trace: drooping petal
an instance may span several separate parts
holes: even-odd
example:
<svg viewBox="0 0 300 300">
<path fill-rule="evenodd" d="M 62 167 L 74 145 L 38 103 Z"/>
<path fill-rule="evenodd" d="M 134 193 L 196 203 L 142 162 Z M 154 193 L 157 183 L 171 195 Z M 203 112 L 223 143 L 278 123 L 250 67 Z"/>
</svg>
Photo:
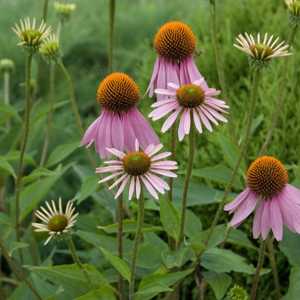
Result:
<svg viewBox="0 0 300 300">
<path fill-rule="evenodd" d="M 278 241 L 282 240 L 283 232 L 283 224 L 282 215 L 280 209 L 280 207 L 278 201 L 275 200 L 277 199 L 268 200 L 270 201 L 270 215 L 271 227 L 274 235 L 277 241 Z"/>
</svg>

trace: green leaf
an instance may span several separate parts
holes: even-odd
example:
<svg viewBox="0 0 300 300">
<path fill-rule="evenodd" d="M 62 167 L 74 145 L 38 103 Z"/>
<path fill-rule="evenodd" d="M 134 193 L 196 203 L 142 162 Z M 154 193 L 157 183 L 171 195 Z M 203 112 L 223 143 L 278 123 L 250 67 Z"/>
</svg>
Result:
<svg viewBox="0 0 300 300">
<path fill-rule="evenodd" d="M 136 296 L 135 300 L 146 300 L 151 299 L 162 292 L 171 291 L 170 286 L 174 285 L 175 283 L 184 278 L 190 274 L 194 271 L 193 269 L 189 269 L 181 272 L 166 273 L 162 274 L 151 274 L 147 276 L 144 277 L 140 283 L 138 290 L 135 295 Z"/>
<path fill-rule="evenodd" d="M 253 274 L 255 272 L 255 268 L 251 265 L 246 262 L 245 258 L 229 250 L 215 248 L 211 248 L 204 252 L 201 261 L 201 265 L 207 269 L 219 273 L 230 272 L 232 271 L 249 274 Z"/>
<path fill-rule="evenodd" d="M 79 204 L 90 196 L 95 192 L 96 192 L 97 188 L 99 188 L 99 183 L 98 185 L 99 178 L 96 176 L 89 176 L 85 178 L 84 179 L 84 180 L 79 191 L 77 193 L 75 197 L 75 200 L 76 198 L 78 204 Z"/>
<path fill-rule="evenodd" d="M 223 165 L 218 165 L 211 167 L 207 167 L 199 169 L 194 169 L 193 172 L 193 176 L 203 179 L 206 179 L 213 182 L 224 184 L 228 184 L 230 180 L 232 174 L 232 170 L 227 167 Z M 234 183 L 234 187 L 238 188 L 242 187 L 241 183 L 238 177 L 237 177 Z"/>
<path fill-rule="evenodd" d="M 90 291 L 86 294 L 76 298 L 75 300 L 115 300 L 117 299 L 112 288 L 108 286 L 103 286 L 101 287 Z"/>
<path fill-rule="evenodd" d="M 247 234 L 240 230 L 232 228 L 229 233 L 228 237 L 227 242 L 244 247 L 252 249 L 257 250 L 257 247 L 255 247 L 248 237 Z"/>
<path fill-rule="evenodd" d="M 181 246 L 178 250 L 173 251 L 169 250 L 162 252 L 162 259 L 165 266 L 169 269 L 175 268 L 179 268 L 181 267 L 188 261 L 192 258 L 192 253 L 190 248 L 185 246 Z"/>
<path fill-rule="evenodd" d="M 283 236 L 283 240 L 279 243 L 279 247 L 280 249 L 285 255 L 288 258 L 290 265 L 300 267 L 300 257 L 299 253 L 300 245 L 300 238 L 299 234 L 295 233 L 292 232 L 287 229 L 285 229 Z"/>
<path fill-rule="evenodd" d="M 119 257 L 112 254 L 108 251 L 101 247 L 100 248 L 101 251 L 105 257 L 118 272 L 129 282 L 130 282 L 130 278 L 131 274 L 130 269 L 127 263 Z"/>
<path fill-rule="evenodd" d="M 60 162 L 67 157 L 73 153 L 79 146 L 79 141 L 75 141 L 77 142 L 63 144 L 58 146 L 50 155 L 49 157 L 46 165 L 48 168 Z"/>
<path fill-rule="evenodd" d="M 12 255 L 16 250 L 25 248 L 29 247 L 29 244 L 28 243 L 20 242 L 16 242 L 14 241 L 10 243 L 10 246 L 9 253 L 11 257 Z"/>
<path fill-rule="evenodd" d="M 126 219 L 124 220 L 123 221 L 123 232 L 126 233 L 135 233 L 136 231 L 136 226 L 137 224 L 135 220 Z M 116 233 L 118 229 L 118 223 L 113 223 L 115 224 L 112 224 L 104 226 L 97 226 L 97 228 L 98 228 L 105 231 L 106 233 L 111 234 Z M 143 226 L 142 230 L 144 233 L 147 232 L 158 232 L 163 231 L 163 228 L 160 226 L 154 226 L 150 224 L 143 224 Z"/>
<path fill-rule="evenodd" d="M 202 224 L 199 216 L 195 215 L 191 210 L 187 209 L 186 212 L 186 213 L 185 234 L 190 238 L 197 238 L 199 237 L 202 230 Z"/>
<path fill-rule="evenodd" d="M 178 239 L 180 227 L 180 219 L 178 211 L 176 209 L 173 204 L 168 200 L 164 198 L 160 198 L 160 219 L 163 226 L 163 227 L 168 234 L 170 236 L 176 240 L 177 241 Z"/>
<path fill-rule="evenodd" d="M 13 118 L 19 122 L 23 121 L 22 120 L 17 111 L 13 106 L 8 104 L 2 103 L 0 105 L 0 113 L 3 113 L 5 116 L 5 118 Z"/>
<path fill-rule="evenodd" d="M 289 288 L 287 293 L 283 298 L 283 300 L 299 300 L 300 290 L 300 268 L 298 267 L 293 267 L 291 270 L 289 280 Z"/>
<path fill-rule="evenodd" d="M 10 164 L 5 157 L 1 156 L 0 157 L 0 174 L 6 173 L 13 176 L 15 179 L 16 177 L 16 176 L 15 172 L 13 168 Z"/>
<path fill-rule="evenodd" d="M 41 200 L 44 199 L 52 187 L 61 176 L 68 170 L 71 164 L 63 168 L 60 166 L 54 171 L 53 175 L 35 182 L 29 185 L 22 190 L 20 197 L 21 201 L 20 200 L 21 212 L 21 220 L 23 220 L 33 209 L 37 207 Z"/>
<path fill-rule="evenodd" d="M 45 280 L 48 280 L 54 284 L 58 286 L 63 286 L 64 292 L 66 299 L 73 299 L 88 292 L 90 290 L 90 286 L 87 282 L 87 280 L 82 271 L 76 264 L 68 264 L 70 265 L 47 266 L 32 266 L 28 268 L 35 274 L 41 277 Z M 99 285 L 103 284 L 108 285 L 106 279 L 98 272 L 94 266 L 85 264 L 83 266 L 87 272 L 91 280 L 92 284 Z"/>
<path fill-rule="evenodd" d="M 232 278 L 228 275 L 224 273 L 207 272 L 203 272 L 203 276 L 213 290 L 217 300 L 221 300 L 225 295 L 227 290 L 231 284 L 232 280 Z"/>
<path fill-rule="evenodd" d="M 22 182 L 23 184 L 27 184 L 32 182 L 43 177 L 48 177 L 56 174 L 55 173 L 55 172 L 42 167 L 41 167 L 34 170 L 28 175 L 23 177 Z"/>
</svg>

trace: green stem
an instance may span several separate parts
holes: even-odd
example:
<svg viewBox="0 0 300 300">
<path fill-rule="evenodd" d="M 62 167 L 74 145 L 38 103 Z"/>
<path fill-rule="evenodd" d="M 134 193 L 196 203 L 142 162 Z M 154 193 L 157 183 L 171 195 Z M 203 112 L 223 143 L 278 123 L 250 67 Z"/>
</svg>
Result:
<svg viewBox="0 0 300 300">
<path fill-rule="evenodd" d="M 270 143 L 275 129 L 277 126 L 277 124 L 281 114 L 283 105 L 285 100 L 286 100 L 287 90 L 288 92 L 287 84 L 287 80 L 289 67 L 290 65 L 291 59 L 288 59 L 286 63 L 285 62 L 282 71 L 282 77 L 279 83 L 278 90 L 278 97 L 276 103 L 273 108 L 274 109 L 272 113 L 272 118 L 269 129 L 268 129 L 265 140 L 259 152 L 259 156 L 265 154 Z M 294 26 L 291 31 L 289 35 L 288 41 L 288 45 L 290 45 L 294 42 L 295 36 L 297 32 L 298 26 Z"/>
<path fill-rule="evenodd" d="M 139 200 L 138 198 L 138 207 L 139 205 L 138 212 L 137 227 L 136 232 L 133 250 L 131 268 L 131 276 L 129 286 L 129 300 L 133 300 L 134 298 L 135 287 L 136 271 L 136 266 L 138 254 L 139 246 L 141 240 L 143 223 L 144 223 L 144 198 L 143 191 L 141 191 L 141 196 Z"/>
<path fill-rule="evenodd" d="M 4 103 L 8 105 L 10 104 L 10 73 L 9 71 L 5 71 L 4 74 Z"/>
<path fill-rule="evenodd" d="M 277 266 L 274 251 L 274 246 L 273 244 L 274 238 L 268 238 L 267 242 L 267 246 L 269 254 L 269 258 L 272 270 L 273 277 L 274 281 L 276 297 L 276 300 L 280 300 L 281 298 L 281 294 L 280 290 L 281 290 L 279 279 Z"/>
<path fill-rule="evenodd" d="M 191 178 L 192 174 L 193 165 L 195 152 L 195 129 L 193 124 L 193 120 L 191 120 L 191 130 L 189 136 L 189 155 L 187 169 L 184 184 L 183 192 L 182 196 L 181 215 L 181 219 L 179 236 L 177 245 L 177 249 L 180 246 L 184 238 L 185 223 L 186 215 L 186 210 L 188 195 L 188 191 Z"/>
<path fill-rule="evenodd" d="M 47 20 L 48 12 L 48 8 L 49 0 L 44 0 L 43 13 L 43 17 L 42 17 L 45 23 Z"/>
<path fill-rule="evenodd" d="M 257 299 L 256 298 L 258 286 L 260 274 L 260 272 L 263 266 L 265 251 L 266 242 L 262 240 L 260 248 L 259 253 L 258 261 L 255 274 L 252 282 L 251 295 L 250 299 L 253 300 Z"/>
<path fill-rule="evenodd" d="M 116 4 L 115 0 L 109 0 L 109 41 L 108 60 L 108 72 L 111 73 L 113 69 L 113 55 L 114 37 L 114 32 L 115 14 L 115 10 Z"/>
<path fill-rule="evenodd" d="M 25 75 L 25 100 L 26 104 L 23 122 L 24 126 L 24 130 L 21 143 L 20 155 L 17 175 L 15 187 L 15 192 L 16 196 L 15 200 L 16 212 L 15 210 L 16 218 L 16 225 L 15 223 L 16 231 L 16 238 L 19 243 L 21 235 L 20 230 L 20 197 L 22 186 L 22 180 L 24 165 L 24 158 L 29 135 L 30 121 L 31 104 L 32 100 L 31 87 L 31 75 L 32 57 L 32 53 L 29 53 L 26 60 Z M 19 251 L 21 262 L 23 261 L 21 248 Z"/>
<path fill-rule="evenodd" d="M 170 159 L 175 160 L 176 144 L 176 126 L 174 125 L 171 130 L 170 141 L 170 150 L 172 154 Z M 168 193 L 168 197 L 170 202 L 174 201 L 173 200 L 173 178 L 170 177 L 169 180 L 169 187 L 170 189 Z"/>
<path fill-rule="evenodd" d="M 26 277 L 25 273 L 23 271 L 16 263 L 11 257 L 2 240 L 0 238 L 0 249 L 2 254 L 6 260 L 10 267 L 12 271 L 20 282 L 24 282 L 32 292 L 35 296 L 37 299 L 42 300 L 42 298 L 34 287 L 31 283 Z"/>
<path fill-rule="evenodd" d="M 212 26 L 211 25 L 212 39 L 214 51 L 215 59 L 219 83 L 221 87 L 224 97 L 227 103 L 228 101 L 227 90 L 226 85 L 223 65 L 220 54 L 217 35 L 217 23 L 216 8 L 216 4 L 214 0 L 210 0 L 210 5 L 211 9 L 210 10 Z"/>
<path fill-rule="evenodd" d="M 81 261 L 78 255 L 77 256 L 76 248 L 73 241 L 72 236 L 69 236 L 67 239 L 69 249 L 73 260 L 77 265 L 82 272 L 86 279 L 88 284 L 91 286 L 92 284 L 91 280 L 87 271 Z"/>
<path fill-rule="evenodd" d="M 48 101 L 49 111 L 47 117 L 47 124 L 44 142 L 42 152 L 40 163 L 40 167 L 44 165 L 46 160 L 48 151 L 49 143 L 51 133 L 53 114 L 54 103 L 55 91 L 55 64 L 51 62 L 49 72 L 49 94 Z"/>
<path fill-rule="evenodd" d="M 207 245 L 208 242 L 218 222 L 222 212 L 225 203 L 230 192 L 239 170 L 241 164 L 243 159 L 246 155 L 251 134 L 251 129 L 255 111 L 256 104 L 258 96 L 258 86 L 260 78 L 261 72 L 261 68 L 255 68 L 254 71 L 252 85 L 252 92 L 250 102 L 250 108 L 247 115 L 246 124 L 246 131 L 244 140 L 240 148 L 241 148 L 239 156 L 237 159 L 235 166 L 228 184 L 224 192 L 223 196 L 219 205 L 213 221 L 208 233 L 205 243 Z"/>
<path fill-rule="evenodd" d="M 118 254 L 119 258 L 123 259 L 123 195 L 121 195 L 118 200 L 117 217 L 118 225 L 117 238 L 118 250 Z M 119 276 L 118 285 L 119 299 L 122 300 L 124 299 L 124 281 L 122 276 L 121 275 Z"/>
</svg>

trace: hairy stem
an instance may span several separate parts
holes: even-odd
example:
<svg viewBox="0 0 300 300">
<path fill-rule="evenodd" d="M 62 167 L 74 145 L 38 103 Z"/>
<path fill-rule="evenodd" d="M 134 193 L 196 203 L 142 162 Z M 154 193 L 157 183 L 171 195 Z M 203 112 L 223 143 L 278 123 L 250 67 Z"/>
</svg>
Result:
<svg viewBox="0 0 300 300">
<path fill-rule="evenodd" d="M 144 223 L 144 199 L 143 192 L 141 192 L 141 196 L 138 200 L 138 207 L 139 205 L 138 211 L 138 215 L 136 233 L 134 243 L 132 258 L 131 267 L 131 276 L 129 286 L 129 300 L 134 300 L 135 285 L 136 273 L 136 264 L 138 255 L 139 245 L 141 240 L 143 223 Z"/>
<path fill-rule="evenodd" d="M 282 76 L 280 82 L 279 80 L 278 93 L 278 97 L 276 103 L 273 108 L 272 117 L 272 118 L 269 129 L 267 131 L 266 137 L 264 142 L 259 152 L 259 156 L 265 154 L 270 143 L 275 129 L 276 127 L 282 111 L 283 104 L 286 99 L 287 92 L 288 90 L 287 88 L 288 72 L 290 65 L 291 59 L 288 59 L 286 63 L 284 63 L 284 65 L 282 69 Z M 288 40 L 288 44 L 291 45 L 294 41 L 298 26 L 294 26 L 291 30 Z"/>
<path fill-rule="evenodd" d="M 117 234 L 118 254 L 119 258 L 123 259 L 123 195 L 121 195 L 118 200 L 117 214 L 118 228 Z M 122 300 L 124 299 L 124 281 L 122 276 L 121 275 L 119 276 L 118 285 L 119 299 Z"/>
<path fill-rule="evenodd" d="M 78 255 L 77 256 L 76 248 L 73 241 L 72 236 L 69 236 L 67 240 L 69 249 L 73 260 L 77 265 L 82 272 L 86 279 L 88 284 L 91 285 L 92 285 L 92 283 L 88 273 L 81 261 Z"/>
<path fill-rule="evenodd" d="M 34 294 L 37 299 L 42 300 L 42 298 L 32 284 L 27 278 L 25 273 L 24 272 L 16 263 L 11 257 L 2 240 L 0 238 L 0 249 L 2 254 L 6 260 L 10 267 L 12 271 L 20 282 L 24 282 L 32 292 Z"/>
<path fill-rule="evenodd" d="M 15 192 L 16 196 L 15 201 L 15 209 L 16 219 L 15 217 L 16 238 L 19 243 L 21 237 L 20 228 L 20 197 L 22 186 L 22 181 L 24 165 L 24 158 L 29 135 L 30 121 L 30 116 L 32 101 L 31 86 L 31 77 L 32 57 L 32 53 L 30 52 L 27 57 L 26 61 L 25 74 L 25 103 L 26 101 L 25 111 L 24 115 L 23 122 L 24 129 L 22 137 L 19 162 L 18 167 L 18 171 L 15 186 Z M 19 253 L 21 262 L 23 261 L 22 253 L 22 249 L 19 249 Z"/>
<path fill-rule="evenodd" d="M 188 191 L 191 178 L 192 174 L 193 165 L 195 152 L 195 129 L 192 121 L 191 123 L 191 129 L 189 137 L 189 155 L 187 169 L 184 184 L 182 199 L 181 212 L 181 219 L 179 237 L 177 247 L 178 248 L 181 244 L 184 238 L 185 221 L 186 217 L 186 210 L 188 195 Z"/>
<path fill-rule="evenodd" d="M 252 92 L 250 102 L 250 107 L 248 113 L 247 113 L 245 137 L 243 142 L 240 146 L 240 153 L 229 181 L 228 185 L 227 185 L 220 203 L 219 205 L 211 226 L 209 230 L 208 235 L 205 241 L 206 246 L 218 222 L 222 212 L 225 203 L 230 192 L 239 170 L 241 164 L 243 159 L 246 155 L 251 134 L 251 129 L 257 100 L 258 96 L 258 87 L 261 73 L 261 69 L 255 68 L 254 70 L 252 86 Z"/>
<path fill-rule="evenodd" d="M 269 258 L 272 270 L 273 277 L 274 281 L 275 289 L 276 300 L 280 300 L 281 298 L 281 289 L 279 279 L 277 266 L 275 257 L 274 248 L 274 243 L 273 245 L 274 238 L 268 238 L 267 242 L 267 246 L 269 254 Z"/>
<path fill-rule="evenodd" d="M 260 272 L 263 266 L 265 251 L 266 242 L 265 241 L 261 241 L 261 244 L 259 252 L 258 261 L 255 274 L 253 278 L 251 291 L 251 295 L 250 299 L 253 300 L 257 299 L 256 298 L 258 286 L 260 274 Z"/>
<path fill-rule="evenodd" d="M 114 34 L 115 16 L 115 10 L 116 4 L 115 0 L 109 0 L 109 41 L 108 60 L 108 69 L 109 73 L 111 73 L 113 69 L 113 54 L 114 38 Z"/>
</svg>

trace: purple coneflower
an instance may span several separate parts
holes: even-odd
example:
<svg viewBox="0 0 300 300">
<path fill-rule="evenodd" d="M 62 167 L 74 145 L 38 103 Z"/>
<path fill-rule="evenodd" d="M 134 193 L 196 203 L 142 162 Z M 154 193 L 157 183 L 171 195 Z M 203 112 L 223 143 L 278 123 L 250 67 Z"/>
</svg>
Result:
<svg viewBox="0 0 300 300">
<path fill-rule="evenodd" d="M 96 168 L 96 173 L 112 173 L 98 182 L 101 183 L 114 179 L 114 183 L 108 188 L 111 189 L 117 186 L 119 186 L 114 198 L 117 199 L 125 189 L 126 185 L 129 185 L 129 201 L 135 195 L 138 200 L 141 194 L 141 188 L 143 185 L 155 199 L 158 199 L 158 192 L 164 194 L 165 190 L 169 189 L 168 184 L 159 176 L 174 177 L 174 178 L 178 176 L 172 171 L 177 169 L 177 162 L 164 159 L 172 154 L 169 152 L 157 153 L 162 149 L 163 145 L 148 145 L 144 151 L 140 150 L 138 141 L 136 139 L 134 151 L 128 152 L 126 153 L 113 148 L 108 148 L 107 151 L 116 156 L 118 159 L 103 162 L 108 166 Z"/>
<path fill-rule="evenodd" d="M 102 111 L 100 115 L 88 128 L 82 140 L 82 144 L 88 147 L 95 142 L 96 150 L 102 159 L 107 157 L 111 154 L 106 148 L 115 148 L 121 151 L 130 151 L 134 150 L 136 138 L 143 150 L 150 144 L 159 144 L 159 139 L 149 124 L 137 108 L 136 104 L 139 100 L 139 89 L 136 83 L 127 75 L 123 73 L 112 73 L 105 78 L 99 85 L 97 93 L 97 100 L 102 107 Z"/>
<path fill-rule="evenodd" d="M 223 101 L 215 98 L 220 92 L 213 88 L 208 88 L 203 78 L 202 80 L 193 81 L 193 83 L 180 86 L 174 83 L 168 83 L 168 89 L 156 89 L 155 93 L 169 98 L 158 101 L 151 106 L 155 109 L 148 115 L 155 121 L 160 119 L 168 114 L 170 114 L 166 121 L 164 123 L 161 130 L 164 133 L 173 125 L 179 116 L 180 118 L 178 133 L 179 141 L 183 140 L 184 136 L 189 134 L 192 121 L 199 133 L 203 133 L 202 124 L 210 131 L 212 131 L 212 124 L 218 125 L 218 121 L 227 122 L 227 120 L 221 113 L 227 113 L 228 106 Z"/>
<path fill-rule="evenodd" d="M 149 92 L 149 96 L 152 97 L 155 89 L 160 88 L 167 88 L 167 84 L 170 82 L 177 84 L 187 84 L 203 78 L 198 69 L 194 61 L 193 56 L 196 46 L 196 37 L 189 26 L 181 22 L 173 21 L 174 22 L 169 22 L 163 25 L 156 34 L 154 41 L 154 46 L 157 52 L 158 56 L 155 63 L 151 80 L 147 92 Z M 159 96 L 158 101 L 164 97 Z"/>
<path fill-rule="evenodd" d="M 253 235 L 256 239 L 261 235 L 264 241 L 271 229 L 277 240 L 282 240 L 283 234 L 283 225 L 285 224 L 291 231 L 300 233 L 300 190 L 288 184 L 288 174 L 285 168 L 281 162 L 273 157 L 267 156 L 262 156 L 255 160 L 250 166 L 247 173 L 247 188 L 233 201 L 226 205 L 224 209 L 230 213 L 235 213 L 229 225 L 235 227 L 239 226 L 255 209 L 255 215 L 253 223 Z"/>
</svg>

